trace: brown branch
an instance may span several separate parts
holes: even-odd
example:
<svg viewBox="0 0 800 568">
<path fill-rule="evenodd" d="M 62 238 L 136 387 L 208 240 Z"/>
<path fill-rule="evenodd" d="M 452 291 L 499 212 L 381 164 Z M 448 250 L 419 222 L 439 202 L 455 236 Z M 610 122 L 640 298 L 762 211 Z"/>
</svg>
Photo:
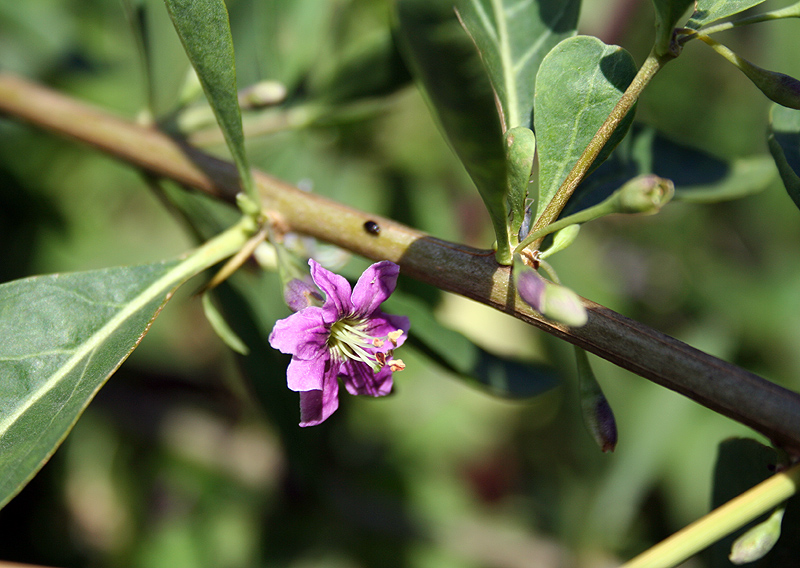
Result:
<svg viewBox="0 0 800 568">
<path fill-rule="evenodd" d="M 265 207 L 278 212 L 293 230 L 324 240 L 371 259 L 388 259 L 400 263 L 403 273 L 447 291 L 457 293 L 496 308 L 657 383 L 682 394 L 715 411 L 751 427 L 792 453 L 800 454 L 800 395 L 771 383 L 740 368 L 702 352 L 646 326 L 587 300 L 589 324 L 574 330 L 543 319 L 513 293 L 509 269 L 498 265 L 489 253 L 438 239 L 390 220 L 350 208 L 320 196 L 303 192 L 260 171 L 254 177 L 263 197 Z M 231 202 L 238 189 L 234 165 L 190 148 L 154 129 L 130 123 L 13 76 L 0 74 L 0 112 L 39 127 L 93 146 L 151 174 L 167 178 Z M 364 230 L 365 221 L 378 222 L 381 230 L 377 236 Z"/>
</svg>

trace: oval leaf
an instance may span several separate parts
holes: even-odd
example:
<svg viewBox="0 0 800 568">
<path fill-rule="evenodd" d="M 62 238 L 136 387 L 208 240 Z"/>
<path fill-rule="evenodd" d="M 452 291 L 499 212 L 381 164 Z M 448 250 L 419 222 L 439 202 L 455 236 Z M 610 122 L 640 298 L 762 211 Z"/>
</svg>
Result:
<svg viewBox="0 0 800 568">
<path fill-rule="evenodd" d="M 472 40 L 457 18 L 452 2 L 440 0 L 397 0 L 395 4 L 398 35 L 412 71 L 424 90 L 430 106 L 449 142 L 475 184 L 489 213 L 497 238 L 497 259 L 506 265 L 511 263 L 506 207 L 506 169 L 503 133 L 493 90 L 479 54 Z"/>
<path fill-rule="evenodd" d="M 506 130 L 519 126 L 533 128 L 533 97 L 535 78 L 543 58 L 563 39 L 575 35 L 580 8 L 580 0 L 554 0 L 534 2 L 530 0 L 466 0 L 457 4 L 463 22 L 479 49 L 502 110 Z"/>
<path fill-rule="evenodd" d="M 245 151 L 240 106 L 239 108 L 233 44 L 227 10 L 223 0 L 165 0 L 171 18 L 191 63 L 196 72 L 210 105 L 213 110 L 238 170 L 245 193 L 252 194 L 253 181 Z"/>
<path fill-rule="evenodd" d="M 796 206 L 800 209 L 800 111 L 786 108 L 778 105 L 773 105 L 770 115 L 770 128 L 768 138 L 769 149 L 778 168 L 779 173 L 786 189 Z"/>
<path fill-rule="evenodd" d="M 587 146 L 638 71 L 630 54 L 619 46 L 609 46 L 594 37 L 578 36 L 563 41 L 544 58 L 536 80 L 534 121 L 539 153 L 539 190 L 536 218 L 542 213 Z M 593 168 L 602 162 L 625 135 L 633 119 L 633 111 L 630 111 L 594 162 Z"/>
<path fill-rule="evenodd" d="M 711 23 L 730 16 L 737 14 L 762 3 L 765 0 L 697 0 L 695 10 L 690 19 L 686 25 L 687 28 L 698 29 Z"/>
</svg>

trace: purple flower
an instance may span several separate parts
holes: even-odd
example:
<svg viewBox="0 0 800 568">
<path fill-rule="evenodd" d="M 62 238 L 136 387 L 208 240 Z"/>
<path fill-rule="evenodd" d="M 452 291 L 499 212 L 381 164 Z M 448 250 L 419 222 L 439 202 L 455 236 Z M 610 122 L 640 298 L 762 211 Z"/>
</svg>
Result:
<svg viewBox="0 0 800 568">
<path fill-rule="evenodd" d="M 300 392 L 301 426 L 317 425 L 327 419 L 338 407 L 338 378 L 341 377 L 348 392 L 354 395 L 384 396 L 392 390 L 392 371 L 404 369 L 402 360 L 392 360 L 393 350 L 404 342 L 409 328 L 408 317 L 384 314 L 379 308 L 395 289 L 399 266 L 387 260 L 372 265 L 363 273 L 352 291 L 347 279 L 326 270 L 311 258 L 310 263 L 312 280 L 327 295 L 323 307 L 310 306 L 276 323 L 269 337 L 271 346 L 293 356 L 287 371 L 288 388 Z"/>
</svg>

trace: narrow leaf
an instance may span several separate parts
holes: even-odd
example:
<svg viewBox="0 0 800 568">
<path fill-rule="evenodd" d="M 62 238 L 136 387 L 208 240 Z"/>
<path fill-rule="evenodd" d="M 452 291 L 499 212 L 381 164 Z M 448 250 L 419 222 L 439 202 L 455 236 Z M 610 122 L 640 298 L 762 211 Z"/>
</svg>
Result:
<svg viewBox="0 0 800 568">
<path fill-rule="evenodd" d="M 183 260 L 68 274 L 33 277 L 0 285 L 0 394 L 0 508 L 9 501 L 51 456 L 95 394 L 139 343 L 153 321 L 176 287 L 192 276 L 236 251 L 246 240 L 245 225 L 239 225 L 208 242 Z"/>
<path fill-rule="evenodd" d="M 472 40 L 457 18 L 452 2 L 445 0 L 396 0 L 395 7 L 398 35 L 413 73 L 426 94 L 429 104 L 451 146 L 465 167 L 480 193 L 491 219 L 497 239 L 497 260 L 505 265 L 511 261 L 505 200 L 506 192 L 506 169 L 503 133 L 493 90 L 480 56 Z"/>
<path fill-rule="evenodd" d="M 593 137 L 636 74 L 636 67 L 630 53 L 617 46 L 609 46 L 594 37 L 578 36 L 563 41 L 545 57 L 537 76 L 534 121 L 539 153 L 539 190 L 536 218 L 542 213 Z M 602 162 L 625 135 L 633 119 L 633 110 L 625 118 L 594 162 L 594 168 Z"/>
<path fill-rule="evenodd" d="M 541 364 L 518 361 L 495 355 L 477 346 L 465 336 L 440 324 L 431 314 L 430 309 L 412 297 L 396 292 L 384 305 L 391 313 L 401 313 L 410 317 L 413 326 L 409 339 L 410 344 L 416 347 L 432 360 L 468 383 L 496 396 L 512 399 L 520 399 L 536 396 L 554 388 L 560 383 L 554 368 Z"/>
<path fill-rule="evenodd" d="M 522 126 L 532 129 L 533 119 L 533 90 L 536 74 L 545 55 L 562 40 L 575 35 L 580 8 L 580 0 L 539 1 L 527 0 L 462 0 L 456 4 L 464 24 L 478 47 L 502 109 L 506 129 Z"/>
<path fill-rule="evenodd" d="M 249 351 L 247 346 L 230 327 L 223 316 L 215 306 L 209 292 L 202 293 L 202 305 L 204 313 L 212 328 L 219 338 L 229 347 L 234 351 L 242 355 L 247 355 Z"/>
<path fill-rule="evenodd" d="M 786 108 L 778 105 L 773 105 L 770 115 L 770 125 L 768 139 L 769 148 L 777 167 L 785 188 L 797 207 L 800 208 L 800 111 Z"/>
<path fill-rule="evenodd" d="M 666 55 L 672 51 L 672 34 L 673 30 L 692 4 L 694 0 L 652 0 L 656 11 L 656 33 L 655 50 L 658 55 Z"/>
<path fill-rule="evenodd" d="M 690 19 L 686 24 L 686 28 L 697 29 L 724 18 L 737 14 L 762 3 L 765 0 L 697 0 L 695 10 Z"/>
<path fill-rule="evenodd" d="M 252 196 L 253 181 L 245 151 L 240 107 L 238 101 L 234 52 L 227 10 L 223 0 L 165 0 L 170 15 L 189 59 L 197 74 L 210 105 L 213 110 L 238 170 L 244 192 Z"/>
</svg>

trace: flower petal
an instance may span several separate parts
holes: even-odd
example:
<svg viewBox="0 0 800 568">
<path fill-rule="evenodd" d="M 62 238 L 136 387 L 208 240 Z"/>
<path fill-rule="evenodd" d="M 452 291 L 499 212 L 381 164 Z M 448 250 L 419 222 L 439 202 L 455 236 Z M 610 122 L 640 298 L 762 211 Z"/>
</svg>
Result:
<svg viewBox="0 0 800 568">
<path fill-rule="evenodd" d="M 356 315 L 369 316 L 391 295 L 395 288 L 400 269 L 398 265 L 389 261 L 382 261 L 372 265 L 364 271 L 356 284 L 352 294 L 352 304 Z"/>
<path fill-rule="evenodd" d="M 309 307 L 303 310 L 276 322 L 269 337 L 270 346 L 284 353 L 291 354 L 297 358 L 306 360 L 320 357 L 323 352 L 327 352 L 326 345 L 330 332 L 323 319 L 323 312 L 321 308 L 315 307 Z"/>
<path fill-rule="evenodd" d="M 359 362 L 348 360 L 341 365 L 340 374 L 343 377 L 345 386 L 348 392 L 353 395 L 384 396 L 390 393 L 392 388 L 392 371 L 388 366 L 384 367 L 376 373 L 366 364 Z"/>
<path fill-rule="evenodd" d="M 328 374 L 333 374 L 334 378 L 338 373 L 338 364 L 333 361 L 325 350 L 319 357 L 308 360 L 303 360 L 296 357 L 293 357 L 287 369 L 287 385 L 290 390 L 297 391 L 303 391 L 318 390 L 323 388 L 324 378 Z M 333 366 L 337 366 L 337 369 L 332 369 Z"/>
<path fill-rule="evenodd" d="M 374 351 L 385 352 L 400 346 L 405 342 L 410 325 L 409 317 L 403 316 L 399 316 L 386 314 L 379 310 L 372 314 L 365 331 L 372 337 L 385 337 L 390 333 L 400 330 L 404 333 L 400 337 L 396 339 L 396 346 L 387 340 L 380 348 L 375 348 Z"/>
<path fill-rule="evenodd" d="M 325 315 L 325 321 L 330 324 L 344 315 L 348 315 L 352 312 L 351 293 L 351 287 L 348 281 L 343 277 L 333 273 L 324 268 L 311 258 L 309 264 L 312 277 L 315 283 L 326 295 L 326 299 L 323 308 Z"/>
<path fill-rule="evenodd" d="M 301 417 L 300 426 L 304 427 L 318 425 L 327 419 L 338 407 L 338 383 L 336 374 L 328 373 L 325 378 L 322 390 L 305 391 L 300 393 L 300 403 Z"/>
</svg>

